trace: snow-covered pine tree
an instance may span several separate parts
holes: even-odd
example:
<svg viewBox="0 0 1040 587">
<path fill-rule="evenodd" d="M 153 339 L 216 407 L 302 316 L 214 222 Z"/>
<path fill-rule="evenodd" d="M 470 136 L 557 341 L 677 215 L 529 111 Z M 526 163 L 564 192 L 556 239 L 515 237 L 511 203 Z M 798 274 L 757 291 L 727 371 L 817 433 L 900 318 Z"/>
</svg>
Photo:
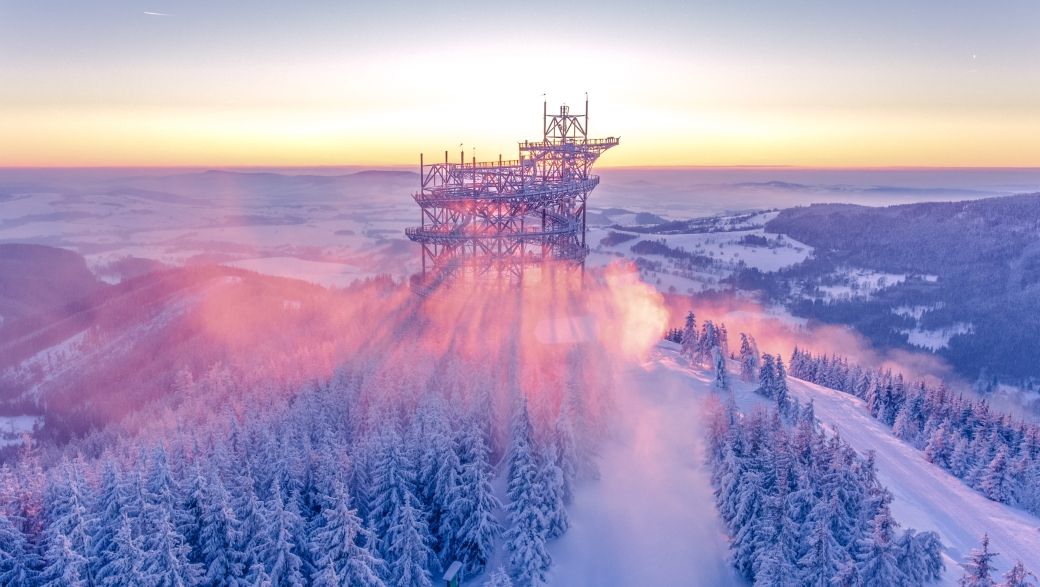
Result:
<svg viewBox="0 0 1040 587">
<path fill-rule="evenodd" d="M 725 358 L 729 359 L 731 355 L 729 344 L 728 333 L 724 323 L 720 323 L 717 329 L 717 344 L 722 351 Z"/>
<path fill-rule="evenodd" d="M 236 546 L 229 559 L 242 565 L 248 576 L 254 576 L 253 568 L 258 562 L 263 568 L 263 557 L 268 548 L 267 514 L 255 491 L 253 479 L 248 467 L 237 478 L 230 493 L 235 496 L 233 504 L 235 517 L 238 522 L 236 530 Z"/>
<path fill-rule="evenodd" d="M 772 398 L 775 396 L 776 384 L 776 376 L 774 360 L 772 355 L 766 353 L 761 356 L 761 364 L 759 370 L 759 386 L 755 392 L 765 397 Z"/>
<path fill-rule="evenodd" d="M 371 477 L 369 513 L 369 523 L 379 537 L 385 537 L 391 524 L 398 518 L 398 512 L 407 498 L 411 498 L 414 504 L 414 484 L 415 474 L 399 435 L 392 429 L 382 436 L 379 443 Z M 383 543 L 381 550 L 383 557 L 389 559 L 388 544 Z"/>
<path fill-rule="evenodd" d="M 204 584 L 210 587 L 235 587 L 245 574 L 244 561 L 245 557 L 237 550 L 240 540 L 237 532 L 239 525 L 225 487 L 216 472 L 211 472 L 209 481 L 202 496 L 202 511 L 197 548 L 200 554 Z"/>
<path fill-rule="evenodd" d="M 297 587 L 304 584 L 301 558 L 297 554 L 298 546 L 296 541 L 304 538 L 297 533 L 298 528 L 302 527 L 299 516 L 292 504 L 283 499 L 279 483 L 273 483 L 271 497 L 265 507 L 267 527 L 266 549 L 260 556 L 273 587 Z"/>
<path fill-rule="evenodd" d="M 46 541 L 47 547 L 44 557 L 44 566 L 41 577 L 41 587 L 87 587 L 89 583 L 86 558 L 74 550 L 69 538 L 59 530 L 49 528 Z"/>
<path fill-rule="evenodd" d="M 413 506 L 411 495 L 406 494 L 402 505 L 397 511 L 397 516 L 390 527 L 386 538 L 387 546 L 387 559 L 389 563 L 391 579 L 389 583 L 397 587 L 432 587 L 432 580 L 429 568 L 430 562 L 435 558 L 431 547 L 432 537 L 428 530 L 422 513 Z"/>
<path fill-rule="evenodd" d="M 434 441 L 441 446 L 437 451 L 439 462 L 433 479 L 434 487 L 432 493 L 431 513 L 429 519 L 429 523 L 434 539 L 433 547 L 436 552 L 446 552 L 454 549 L 454 544 L 457 528 L 456 522 L 447 519 L 453 506 L 453 501 L 459 493 L 458 489 L 461 482 L 461 464 L 453 442 L 447 435 L 447 430 L 441 436 L 442 440 Z M 442 561 L 449 565 L 452 559 Z"/>
<path fill-rule="evenodd" d="M 35 572 L 36 561 L 24 534 L 18 524 L 13 521 L 12 517 L 0 510 L 0 585 L 33 585 L 36 579 Z"/>
<path fill-rule="evenodd" d="M 483 584 L 483 587 L 513 587 L 513 583 L 509 576 L 500 565 L 495 571 L 491 573 Z"/>
<path fill-rule="evenodd" d="M 898 553 L 894 540 L 894 533 L 897 525 L 886 505 L 880 509 L 871 522 L 869 535 L 860 540 L 858 551 L 858 573 L 864 587 L 885 587 L 904 584 L 907 578 L 898 565 Z"/>
<path fill-rule="evenodd" d="M 696 318 L 692 310 L 687 313 L 681 337 L 681 355 L 692 362 L 697 348 L 697 333 Z"/>
<path fill-rule="evenodd" d="M 95 514 L 95 521 L 91 541 L 91 554 L 89 558 L 92 576 L 97 577 L 100 569 L 109 562 L 115 550 L 115 538 L 123 521 L 122 493 L 117 471 L 112 461 L 106 461 L 103 466 L 95 502 L 91 508 Z"/>
<path fill-rule="evenodd" d="M 1036 587 L 1035 581 L 1036 576 L 1025 568 L 1020 559 L 1003 577 L 1003 582 L 1000 587 Z"/>
<path fill-rule="evenodd" d="M 741 332 L 741 338 L 740 355 L 739 359 L 741 367 L 741 380 L 747 383 L 751 383 L 757 380 L 758 376 L 758 364 L 759 360 L 757 354 L 754 350 L 748 335 Z"/>
<path fill-rule="evenodd" d="M 517 402 L 513 420 L 508 468 L 508 496 L 510 500 L 508 507 L 510 526 L 505 532 L 506 544 L 511 553 L 510 563 L 522 586 L 539 584 L 545 581 L 545 574 L 552 561 L 545 547 L 547 526 L 541 506 L 544 490 L 541 486 L 533 452 L 532 433 L 525 400 L 521 397 Z"/>
<path fill-rule="evenodd" d="M 67 464 L 63 467 L 60 477 L 48 488 L 47 526 L 44 537 L 46 548 L 45 556 L 44 583 L 48 585 L 59 585 L 63 577 L 68 577 L 90 583 L 92 578 L 87 558 L 92 552 L 90 536 L 92 522 L 88 505 L 91 499 L 81 475 L 78 464 Z"/>
<path fill-rule="evenodd" d="M 556 421 L 553 438 L 557 461 L 563 475 L 564 489 L 564 501 L 569 504 L 573 497 L 573 487 L 577 480 L 580 467 L 578 449 L 571 417 L 570 410 L 566 410 L 564 405 L 561 409 Z"/>
<path fill-rule="evenodd" d="M 147 585 L 156 582 L 157 577 L 144 571 L 142 567 L 145 561 L 146 553 L 141 549 L 140 539 L 133 535 L 133 525 L 125 513 L 120 515 L 116 533 L 112 540 L 112 548 L 104 565 L 100 567 L 96 575 L 96 584 L 106 587 L 118 587 L 128 585 Z"/>
<path fill-rule="evenodd" d="M 830 500 L 819 500 L 811 511 L 806 523 L 808 532 L 805 551 L 798 563 L 798 575 L 800 583 L 806 587 L 832 587 L 831 579 L 838 575 L 843 564 L 848 558 L 844 553 L 843 548 L 836 539 L 833 532 L 833 525 L 838 507 L 837 496 L 832 496 Z"/>
<path fill-rule="evenodd" d="M 768 499 L 768 517 L 772 532 L 771 540 L 757 553 L 755 563 L 755 585 L 792 586 L 796 584 L 798 552 L 801 548 L 800 528 L 797 521 L 793 519 L 788 480 L 788 469 L 783 468 L 778 471 L 777 487 L 778 491 Z"/>
<path fill-rule="evenodd" d="M 772 396 L 774 399 L 778 412 L 782 414 L 787 414 L 790 408 L 790 400 L 788 396 L 787 373 L 781 356 L 778 352 L 775 357 L 774 366 L 774 390 Z"/>
<path fill-rule="evenodd" d="M 948 438 L 949 434 L 945 420 L 930 436 L 924 450 L 924 455 L 927 460 L 944 468 L 948 468 L 951 449 Z"/>
<path fill-rule="evenodd" d="M 709 320 L 703 323 L 701 332 L 697 339 L 695 351 L 694 363 L 705 363 L 711 360 L 711 349 L 719 345 L 719 339 L 717 330 L 713 322 Z"/>
<path fill-rule="evenodd" d="M 482 430 L 476 425 L 466 427 L 461 439 L 462 453 L 465 457 L 455 495 L 452 500 L 448 519 L 455 530 L 455 538 L 452 542 L 453 549 L 449 556 L 462 562 L 468 574 L 473 574 L 481 571 L 493 553 L 497 539 L 502 530 L 496 514 L 500 506 L 491 485 L 492 473 L 489 461 L 489 453 Z"/>
<path fill-rule="evenodd" d="M 334 565 L 327 560 L 323 563 L 317 563 L 315 571 L 311 578 L 311 585 L 314 587 L 347 587 L 352 584 L 341 580 L 336 572 Z"/>
<path fill-rule="evenodd" d="M 142 549 L 144 556 L 141 565 L 143 573 L 151 577 L 155 585 L 163 587 L 178 587 L 182 585 L 196 585 L 200 581 L 202 573 L 200 568 L 189 560 L 190 548 L 185 542 L 174 524 L 173 506 L 160 500 L 146 506 L 145 513 L 147 517 L 145 526 L 146 530 Z"/>
<path fill-rule="evenodd" d="M 243 584 L 250 587 L 273 587 L 272 581 L 263 564 L 259 562 L 254 562 L 251 567 Z"/>
<path fill-rule="evenodd" d="M 762 474 L 755 470 L 750 470 L 743 474 L 739 487 L 734 515 L 731 525 L 731 548 L 733 555 L 733 563 L 743 576 L 753 580 L 758 553 L 768 545 L 772 537 L 772 530 L 769 526 L 768 517 L 765 512 L 767 507 L 767 496 L 764 490 Z"/>
<path fill-rule="evenodd" d="M 185 542 L 191 549 L 189 558 L 194 563 L 201 564 L 202 560 L 201 552 L 198 547 L 200 540 L 205 497 L 208 489 L 208 477 L 203 473 L 200 462 L 196 461 L 186 468 L 189 474 L 184 485 L 178 509 L 178 515 L 175 520 L 175 524 L 178 530 L 184 538 Z"/>
<path fill-rule="evenodd" d="M 972 550 L 968 560 L 963 566 L 965 570 L 959 584 L 963 587 L 995 587 L 995 583 L 991 577 L 994 569 L 993 560 L 998 553 L 989 550 L 989 540 L 988 533 L 983 536 L 981 543 L 981 548 Z"/>
<path fill-rule="evenodd" d="M 945 568 L 942 557 L 942 547 L 938 535 L 933 532 L 925 532 L 918 534 L 914 529 L 908 529 L 899 536 L 896 542 L 897 558 L 897 564 L 906 577 L 909 585 L 919 585 L 939 579 Z"/>
<path fill-rule="evenodd" d="M 569 528 L 570 524 L 564 501 L 564 484 L 562 471 L 556 462 L 556 453 L 551 446 L 546 446 L 542 451 L 540 462 L 539 482 L 543 490 L 542 510 L 546 525 L 546 539 L 552 539 L 562 536 Z"/>
<path fill-rule="evenodd" d="M 323 581 L 332 581 L 334 576 L 343 585 L 361 587 L 386 587 L 382 577 L 387 571 L 385 563 L 369 550 L 376 540 L 363 526 L 355 511 L 349 508 L 349 494 L 340 481 L 335 480 L 330 488 L 330 493 L 321 497 L 321 510 L 311 534 L 310 547 L 312 555 Z"/>
<path fill-rule="evenodd" d="M 1012 489 L 1013 481 L 1008 460 L 1008 447 L 1002 444 L 985 469 L 979 481 L 979 488 L 986 497 L 994 501 L 1005 503 L 1011 503 L 1013 495 Z"/>
<path fill-rule="evenodd" d="M 714 373 L 714 385 L 717 389 L 724 390 L 729 390 L 729 380 L 726 362 L 726 357 L 722 349 L 718 346 L 714 346 L 711 351 L 712 361 Z"/>
</svg>

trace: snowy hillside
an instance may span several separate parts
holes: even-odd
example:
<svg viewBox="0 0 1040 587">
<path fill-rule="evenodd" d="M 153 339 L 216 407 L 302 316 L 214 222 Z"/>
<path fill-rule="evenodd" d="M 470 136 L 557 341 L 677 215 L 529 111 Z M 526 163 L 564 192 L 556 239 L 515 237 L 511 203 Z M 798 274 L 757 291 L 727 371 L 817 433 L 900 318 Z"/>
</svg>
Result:
<svg viewBox="0 0 1040 587">
<path fill-rule="evenodd" d="M 734 571 L 718 564 L 728 556 L 724 532 L 713 504 L 708 469 L 704 462 L 705 409 L 721 393 L 712 387 L 712 374 L 687 367 L 673 343 L 662 343 L 647 363 L 627 370 L 628 379 L 618 387 L 628 392 L 618 413 L 625 422 L 601 462 L 602 480 L 585 484 L 579 491 L 572 517 L 572 531 L 556 545 L 555 585 L 583 584 L 581 578 L 593 577 L 595 585 L 627 585 L 637 578 L 656 578 L 646 584 L 703 585 L 743 584 Z M 893 492 L 892 514 L 905 527 L 938 532 L 945 547 L 946 569 L 943 584 L 955 585 L 962 572 L 960 565 L 988 531 L 1001 574 L 1020 558 L 1030 570 L 1040 568 L 1040 520 L 1020 510 L 988 500 L 951 475 L 925 460 L 922 452 L 892 436 L 891 431 L 868 415 L 861 399 L 789 377 L 789 392 L 801 402 L 813 401 L 818 421 L 863 453 L 875 451 L 879 479 Z M 754 385 L 732 381 L 732 392 L 740 410 L 769 402 L 753 392 Z"/>
</svg>

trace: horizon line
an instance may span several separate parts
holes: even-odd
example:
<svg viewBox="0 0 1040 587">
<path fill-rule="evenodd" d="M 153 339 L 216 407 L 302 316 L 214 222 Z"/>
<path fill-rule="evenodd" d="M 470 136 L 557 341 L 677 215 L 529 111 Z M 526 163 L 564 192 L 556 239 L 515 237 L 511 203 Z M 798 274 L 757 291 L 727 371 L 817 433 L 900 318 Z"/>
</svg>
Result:
<svg viewBox="0 0 1040 587">
<path fill-rule="evenodd" d="M 736 169 L 819 170 L 923 170 L 1040 170 L 1040 165 L 912 165 L 816 165 L 794 164 L 672 164 L 652 165 L 597 165 L 596 170 L 687 170 Z M 417 165 L 388 163 L 384 164 L 343 163 L 341 164 L 292 164 L 288 165 L 270 164 L 223 165 L 219 164 L 208 164 L 142 165 L 138 164 L 120 165 L 0 165 L 0 171 L 59 170 L 126 170 L 139 169 L 144 170 L 177 169 L 186 170 L 293 169 L 334 169 L 357 168 L 365 170 L 392 170 L 415 169 Z"/>
</svg>

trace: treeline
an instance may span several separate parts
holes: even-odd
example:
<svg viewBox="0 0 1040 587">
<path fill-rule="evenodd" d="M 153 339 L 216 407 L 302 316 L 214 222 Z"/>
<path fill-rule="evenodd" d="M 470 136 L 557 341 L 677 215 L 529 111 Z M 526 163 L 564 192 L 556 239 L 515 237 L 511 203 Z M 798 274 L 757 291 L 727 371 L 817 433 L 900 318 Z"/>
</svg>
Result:
<svg viewBox="0 0 1040 587">
<path fill-rule="evenodd" d="M 663 240 L 641 240 L 631 247 L 632 252 L 639 255 L 656 255 L 674 259 L 684 268 L 707 268 L 719 265 L 718 261 L 711 257 L 689 252 L 681 247 L 671 247 Z"/>
<path fill-rule="evenodd" d="M 756 410 L 744 418 L 731 403 L 715 415 L 710 428 L 708 452 L 717 507 L 731 537 L 730 547 L 736 569 L 755 585 L 856 586 L 916 586 L 939 579 L 944 570 L 939 537 L 933 532 L 900 531 L 890 511 L 892 495 L 877 479 L 872 456 L 862 458 L 836 434 L 828 436 L 816 425 L 811 403 L 791 416 L 793 427 L 785 424 L 779 412 Z"/>
<path fill-rule="evenodd" d="M 1021 507 L 1034 514 L 1040 514 L 1040 426 L 1019 421 L 992 409 L 984 399 L 975 399 L 951 392 L 943 385 L 934 386 L 919 382 L 908 384 L 901 374 L 859 367 L 841 357 L 812 354 L 795 348 L 790 366 L 792 376 L 853 395 L 864 400 L 871 416 L 891 427 L 895 435 L 923 451 L 929 461 L 940 466 L 992 500 Z"/>
<path fill-rule="evenodd" d="M 683 329 L 679 332 L 680 355 L 688 360 L 692 365 L 707 364 L 715 374 L 714 386 L 724 390 L 729 389 L 728 371 L 726 367 L 726 360 L 729 355 L 728 336 L 725 324 L 721 323 L 717 326 L 710 320 L 705 321 L 698 332 L 696 318 L 694 311 L 689 311 L 686 317 Z"/>
<path fill-rule="evenodd" d="M 167 440 L 137 452 L 132 443 L 110 445 L 99 459 L 63 459 L 45 471 L 32 451 L 0 471 L 0 585 L 39 586 L 156 586 L 325 585 L 427 587 L 452 561 L 462 561 L 467 577 L 481 572 L 502 540 L 508 549 L 512 574 L 522 586 L 542 582 L 551 562 L 545 544 L 568 529 L 566 507 L 573 483 L 590 460 L 577 431 L 587 424 L 575 393 L 565 396 L 553 418 L 533 424 L 526 400 L 518 393 L 510 427 L 496 424 L 491 398 L 469 389 L 475 401 L 461 402 L 457 392 L 427 390 L 411 405 L 399 389 L 380 388 L 378 380 L 362 386 L 360 374 L 341 374 L 331 382 L 316 384 L 286 401 L 228 414 L 222 429 L 183 427 Z M 507 526 L 502 528 L 492 480 L 504 452 L 508 487 Z M 503 573 L 495 573 L 496 586 L 510 583 Z M 500 449 L 495 438 L 508 439 Z"/>
<path fill-rule="evenodd" d="M 611 230 L 605 237 L 601 238 L 599 244 L 602 246 L 615 246 L 639 237 L 635 234 L 619 232 Z"/>
</svg>

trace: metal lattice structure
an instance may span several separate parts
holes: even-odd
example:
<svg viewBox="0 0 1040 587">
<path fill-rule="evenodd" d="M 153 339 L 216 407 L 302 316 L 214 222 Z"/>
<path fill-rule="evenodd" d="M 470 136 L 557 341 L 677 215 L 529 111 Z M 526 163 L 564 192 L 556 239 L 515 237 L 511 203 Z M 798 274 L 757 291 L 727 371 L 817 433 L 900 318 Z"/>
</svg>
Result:
<svg viewBox="0 0 1040 587">
<path fill-rule="evenodd" d="M 543 104 L 543 139 L 519 142 L 519 159 L 489 162 L 466 161 L 462 152 L 458 163 L 450 163 L 446 151 L 444 163 L 428 165 L 420 158 L 421 189 L 413 196 L 421 209 L 421 226 L 406 229 L 407 237 L 422 246 L 422 273 L 412 280 L 416 290 L 425 294 L 439 287 L 449 287 L 460 282 L 487 281 L 502 284 L 518 284 L 553 267 L 582 268 L 588 251 L 586 244 L 586 205 L 589 194 L 599 184 L 599 177 L 590 173 L 592 166 L 603 152 L 619 143 L 619 138 L 588 139 L 588 101 L 584 114 L 571 114 L 567 106 L 561 106 L 558 114 L 550 114 Z"/>
</svg>

